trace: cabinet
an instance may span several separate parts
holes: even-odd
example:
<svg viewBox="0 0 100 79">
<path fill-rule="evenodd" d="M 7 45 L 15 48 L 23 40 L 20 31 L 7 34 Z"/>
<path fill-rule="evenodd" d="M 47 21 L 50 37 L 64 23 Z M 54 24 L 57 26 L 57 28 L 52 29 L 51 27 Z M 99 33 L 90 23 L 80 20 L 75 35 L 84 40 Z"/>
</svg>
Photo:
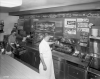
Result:
<svg viewBox="0 0 100 79">
<path fill-rule="evenodd" d="M 86 79 L 86 72 L 84 68 L 84 67 L 81 66 L 75 63 L 73 63 L 61 58 L 62 57 L 53 56 L 54 70 L 56 79 Z"/>
<path fill-rule="evenodd" d="M 39 69 L 40 60 L 39 53 L 38 51 L 34 50 L 29 47 L 26 47 L 27 51 L 23 54 L 20 56 L 20 59 L 26 63 L 36 68 L 37 69 Z"/>
<path fill-rule="evenodd" d="M 54 56 L 53 57 L 54 69 L 56 79 L 64 79 L 65 77 L 65 60 L 62 59 L 58 57 Z"/>
</svg>

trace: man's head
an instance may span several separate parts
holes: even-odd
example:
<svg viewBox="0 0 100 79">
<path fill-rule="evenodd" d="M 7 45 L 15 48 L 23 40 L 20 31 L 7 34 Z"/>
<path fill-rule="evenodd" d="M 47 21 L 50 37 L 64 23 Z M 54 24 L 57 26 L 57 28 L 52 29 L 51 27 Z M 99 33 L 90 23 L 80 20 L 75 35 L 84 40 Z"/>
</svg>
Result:
<svg viewBox="0 0 100 79">
<path fill-rule="evenodd" d="M 14 28 L 17 28 L 18 24 L 16 23 L 14 23 Z"/>
<path fill-rule="evenodd" d="M 53 36 L 48 33 L 45 33 L 44 38 L 46 41 L 50 41 L 48 40 L 53 37 Z"/>
<path fill-rule="evenodd" d="M 4 27 L 4 21 L 2 19 L 0 22 L 0 27 Z"/>
<path fill-rule="evenodd" d="M 42 40 L 44 38 L 44 34 L 42 33 L 37 34 L 39 35 L 39 39 Z"/>
<path fill-rule="evenodd" d="M 4 25 L 4 21 L 2 19 L 0 22 L 1 25 Z"/>
<path fill-rule="evenodd" d="M 12 35 L 16 36 L 16 32 L 12 32 Z"/>
</svg>

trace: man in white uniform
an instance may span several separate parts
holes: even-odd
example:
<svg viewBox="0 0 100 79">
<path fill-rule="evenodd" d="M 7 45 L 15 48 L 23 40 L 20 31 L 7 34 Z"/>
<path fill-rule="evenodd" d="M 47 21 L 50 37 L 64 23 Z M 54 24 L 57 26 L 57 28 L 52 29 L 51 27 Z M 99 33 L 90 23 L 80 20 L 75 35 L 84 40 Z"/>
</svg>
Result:
<svg viewBox="0 0 100 79">
<path fill-rule="evenodd" d="M 40 57 L 41 61 L 39 67 L 39 73 L 44 76 L 48 79 L 55 79 L 54 70 L 52 57 L 52 53 L 49 45 L 54 43 L 50 42 L 48 42 L 51 36 L 49 36 L 48 34 L 44 36 L 44 38 L 39 45 L 39 49 Z"/>
</svg>

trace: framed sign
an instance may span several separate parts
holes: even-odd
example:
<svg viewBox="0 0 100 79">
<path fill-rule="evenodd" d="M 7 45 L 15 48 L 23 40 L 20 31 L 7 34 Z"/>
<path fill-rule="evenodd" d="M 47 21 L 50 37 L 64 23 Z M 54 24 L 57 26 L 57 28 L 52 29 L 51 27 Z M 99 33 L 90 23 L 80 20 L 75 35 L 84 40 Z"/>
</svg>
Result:
<svg viewBox="0 0 100 79">
<path fill-rule="evenodd" d="M 65 19 L 64 26 L 66 28 L 76 28 L 76 19 Z"/>
</svg>

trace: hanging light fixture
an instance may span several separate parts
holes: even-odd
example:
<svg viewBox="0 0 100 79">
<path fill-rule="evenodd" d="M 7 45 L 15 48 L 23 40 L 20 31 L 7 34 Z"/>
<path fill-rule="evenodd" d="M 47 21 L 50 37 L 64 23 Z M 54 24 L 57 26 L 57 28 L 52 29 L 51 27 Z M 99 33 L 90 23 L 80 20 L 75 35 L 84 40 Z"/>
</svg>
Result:
<svg viewBox="0 0 100 79">
<path fill-rule="evenodd" d="M 20 6 L 22 5 L 22 0 L 0 0 L 0 7 L 10 7 L 8 8 Z"/>
</svg>

